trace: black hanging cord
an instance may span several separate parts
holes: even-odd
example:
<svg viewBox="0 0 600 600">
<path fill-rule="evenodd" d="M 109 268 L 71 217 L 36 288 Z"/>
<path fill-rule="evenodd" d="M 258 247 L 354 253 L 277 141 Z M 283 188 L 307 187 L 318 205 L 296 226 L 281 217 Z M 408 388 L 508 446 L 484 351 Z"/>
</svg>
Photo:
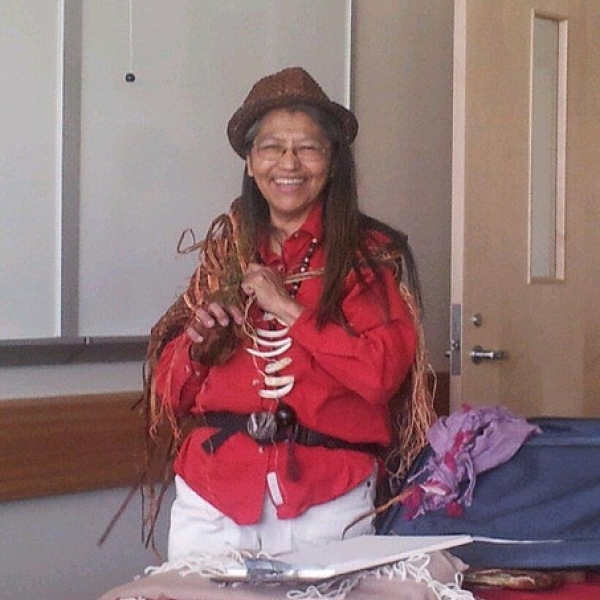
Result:
<svg viewBox="0 0 600 600">
<path fill-rule="evenodd" d="M 129 0 L 129 70 L 125 76 L 125 81 L 129 83 L 135 83 L 136 77 L 133 71 L 133 0 Z"/>
</svg>

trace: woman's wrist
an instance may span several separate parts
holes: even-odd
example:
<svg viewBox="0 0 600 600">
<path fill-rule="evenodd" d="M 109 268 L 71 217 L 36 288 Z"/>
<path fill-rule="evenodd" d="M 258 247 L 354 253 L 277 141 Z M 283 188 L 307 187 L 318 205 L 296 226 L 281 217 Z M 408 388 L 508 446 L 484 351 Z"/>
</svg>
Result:
<svg viewBox="0 0 600 600">
<path fill-rule="evenodd" d="M 292 326 L 300 316 L 304 310 L 304 307 L 293 299 L 288 296 L 281 304 L 281 306 L 275 315 L 288 326 Z"/>
</svg>

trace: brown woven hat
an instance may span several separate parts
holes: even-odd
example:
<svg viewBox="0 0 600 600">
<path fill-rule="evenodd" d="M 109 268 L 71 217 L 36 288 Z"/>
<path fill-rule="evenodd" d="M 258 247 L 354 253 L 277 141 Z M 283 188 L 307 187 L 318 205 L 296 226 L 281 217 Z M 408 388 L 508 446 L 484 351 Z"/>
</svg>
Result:
<svg viewBox="0 0 600 600">
<path fill-rule="evenodd" d="M 245 137 L 248 130 L 254 122 L 270 110 L 300 104 L 312 106 L 325 110 L 339 120 L 348 143 L 352 143 L 358 133 L 358 123 L 354 114 L 343 106 L 330 100 L 315 80 L 303 69 L 299 67 L 290 67 L 261 79 L 253 86 L 240 108 L 235 112 L 228 123 L 227 134 L 232 147 L 240 157 L 245 158 Z"/>
</svg>

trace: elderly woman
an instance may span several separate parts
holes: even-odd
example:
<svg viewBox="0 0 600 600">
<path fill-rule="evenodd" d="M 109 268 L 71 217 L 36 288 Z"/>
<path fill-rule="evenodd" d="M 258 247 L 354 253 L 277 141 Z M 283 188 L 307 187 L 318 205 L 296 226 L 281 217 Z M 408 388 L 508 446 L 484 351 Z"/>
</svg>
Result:
<svg viewBox="0 0 600 600">
<path fill-rule="evenodd" d="M 304 69 L 290 68 L 258 80 L 228 124 L 228 138 L 234 150 L 245 162 L 242 194 L 228 215 L 218 220 L 201 247 L 201 261 L 188 290 L 153 329 L 149 351 L 151 427 L 166 416 L 174 428 L 177 448 L 174 464 L 176 496 L 171 513 L 169 561 L 197 553 L 221 554 L 233 550 L 263 551 L 271 555 L 342 538 L 349 526 L 347 536 L 373 532 L 372 518 L 360 519 L 374 507 L 377 478 L 385 472 L 384 459 L 393 445 L 390 401 L 418 363 L 420 334 L 413 298 L 400 280 L 402 267 L 413 269 L 406 237 L 359 211 L 351 146 L 359 126 L 352 112 L 330 100 Z M 413 411 L 421 420 L 421 432 L 432 416 L 429 401 L 421 389 L 420 407 Z"/>
</svg>

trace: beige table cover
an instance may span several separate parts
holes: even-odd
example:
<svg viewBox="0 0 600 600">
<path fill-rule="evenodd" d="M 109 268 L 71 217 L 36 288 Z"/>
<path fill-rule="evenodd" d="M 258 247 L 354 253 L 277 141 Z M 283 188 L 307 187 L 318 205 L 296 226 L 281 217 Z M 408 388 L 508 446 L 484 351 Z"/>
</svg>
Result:
<svg viewBox="0 0 600 600">
<path fill-rule="evenodd" d="M 110 591 L 97 600 L 284 600 L 308 598 L 335 598 L 339 600 L 344 596 L 316 595 L 315 590 L 307 590 L 308 584 L 241 584 L 225 585 L 216 583 L 197 573 L 183 574 L 179 569 L 175 569 L 144 576 Z M 363 573 L 359 583 L 347 593 L 346 597 L 350 600 L 465 600 L 474 598 L 471 593 L 456 586 L 457 578 L 467 567 L 459 559 L 444 551 L 429 553 L 426 569 L 427 576 L 420 582 L 410 578 L 403 579 L 378 576 L 375 572 Z M 302 596 L 302 591 L 309 593 Z"/>
</svg>

